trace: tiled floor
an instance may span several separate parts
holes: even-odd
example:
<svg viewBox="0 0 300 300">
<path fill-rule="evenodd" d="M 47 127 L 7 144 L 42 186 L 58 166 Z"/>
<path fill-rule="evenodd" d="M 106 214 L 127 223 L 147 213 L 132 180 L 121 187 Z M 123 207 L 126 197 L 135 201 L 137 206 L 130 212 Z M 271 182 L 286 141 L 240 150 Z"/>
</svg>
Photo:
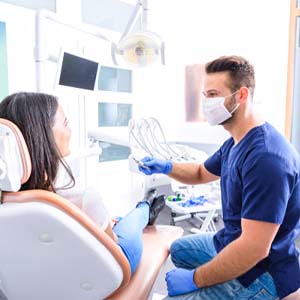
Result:
<svg viewBox="0 0 300 300">
<path fill-rule="evenodd" d="M 156 300 L 163 299 L 161 295 L 165 295 L 167 294 L 164 277 L 165 279 L 165 273 L 175 267 L 169 258 L 161 270 L 157 279 L 154 286 L 153 291 L 154 294 L 152 300 Z M 196 219 L 187 219 L 189 220 L 184 220 L 176 223 L 177 226 L 181 226 L 184 230 L 184 235 L 191 234 L 189 230 L 193 227 L 199 227 L 199 221 Z M 158 224 L 169 225 L 171 220 L 170 213 L 171 215 L 171 211 L 169 207 L 165 207 L 158 217 L 156 224 Z M 215 223 L 217 230 L 222 229 L 223 225 L 221 217 L 219 217 L 217 222 L 215 222 Z M 299 237 L 296 243 L 296 244 L 299 250 L 300 248 L 300 237 Z"/>
</svg>

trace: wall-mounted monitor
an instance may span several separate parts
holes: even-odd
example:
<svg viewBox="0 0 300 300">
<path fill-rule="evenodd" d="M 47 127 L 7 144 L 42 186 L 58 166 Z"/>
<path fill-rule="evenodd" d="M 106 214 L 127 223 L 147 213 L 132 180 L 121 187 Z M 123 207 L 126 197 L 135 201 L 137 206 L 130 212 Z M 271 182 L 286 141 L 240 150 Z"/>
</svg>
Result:
<svg viewBox="0 0 300 300">
<path fill-rule="evenodd" d="M 60 85 L 65 86 L 87 90 L 94 90 L 97 76 L 98 68 L 99 63 L 81 56 L 70 53 L 69 52 L 61 51 L 58 68 L 57 75 L 57 84 Z"/>
</svg>

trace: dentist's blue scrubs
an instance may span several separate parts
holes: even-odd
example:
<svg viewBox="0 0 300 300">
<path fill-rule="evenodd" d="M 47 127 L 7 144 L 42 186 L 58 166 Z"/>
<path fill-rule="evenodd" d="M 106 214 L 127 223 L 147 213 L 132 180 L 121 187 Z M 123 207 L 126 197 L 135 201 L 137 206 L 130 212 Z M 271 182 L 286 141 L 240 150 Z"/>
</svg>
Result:
<svg viewBox="0 0 300 300">
<path fill-rule="evenodd" d="M 221 190 L 224 224 L 224 228 L 214 235 L 205 234 L 185 237 L 176 241 L 172 246 L 171 251 L 172 259 L 176 266 L 192 269 L 208 261 L 230 243 L 241 235 L 241 218 L 280 224 L 279 230 L 272 244 L 269 255 L 246 273 L 234 280 L 175 297 L 169 299 L 277 299 L 282 298 L 296 291 L 300 286 L 300 277 L 299 254 L 295 246 L 295 238 L 299 236 L 300 222 L 300 168 L 299 155 L 280 133 L 268 123 L 251 129 L 244 138 L 235 146 L 232 138 L 228 139 L 219 150 L 206 160 L 204 164 L 207 170 L 213 174 L 221 177 Z"/>
<path fill-rule="evenodd" d="M 273 242 L 269 255 L 248 272 L 237 279 L 247 288 L 251 283 L 263 273 L 268 272 L 274 280 L 278 295 L 282 298 L 295 291 L 300 287 L 300 277 L 299 254 L 295 246 L 295 237 L 299 236 L 300 202 L 300 174 L 299 155 L 283 137 L 269 124 L 266 123 L 251 130 L 242 141 L 235 146 L 232 138 L 227 141 L 219 151 L 205 162 L 205 167 L 213 174 L 221 176 L 222 202 L 225 227 L 214 236 L 214 246 L 218 252 L 241 234 L 241 218 L 280 224 L 279 230 Z"/>
</svg>

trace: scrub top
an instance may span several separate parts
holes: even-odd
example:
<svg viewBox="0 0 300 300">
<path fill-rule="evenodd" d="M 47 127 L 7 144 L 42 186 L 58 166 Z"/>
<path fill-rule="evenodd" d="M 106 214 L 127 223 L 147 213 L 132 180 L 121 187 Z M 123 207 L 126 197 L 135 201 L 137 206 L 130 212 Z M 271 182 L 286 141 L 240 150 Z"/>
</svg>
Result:
<svg viewBox="0 0 300 300">
<path fill-rule="evenodd" d="M 299 178 L 300 168 L 299 156 L 296 151 L 277 130 L 268 123 L 252 128 L 239 143 L 235 145 L 233 138 L 228 139 L 219 150 L 206 160 L 204 164 L 209 172 L 221 177 L 221 192 L 224 224 L 224 228 L 214 235 L 214 242 L 217 252 L 221 251 L 224 247 L 241 235 L 241 218 L 273 223 L 281 225 L 271 247 L 269 255 L 250 270 L 238 278 L 243 286 L 247 287 L 258 277 L 265 272 L 269 272 L 274 280 L 279 297 L 282 298 L 297 290 L 300 286 L 300 277 L 299 254 L 295 246 L 295 240 L 300 231 L 300 182 Z"/>
</svg>

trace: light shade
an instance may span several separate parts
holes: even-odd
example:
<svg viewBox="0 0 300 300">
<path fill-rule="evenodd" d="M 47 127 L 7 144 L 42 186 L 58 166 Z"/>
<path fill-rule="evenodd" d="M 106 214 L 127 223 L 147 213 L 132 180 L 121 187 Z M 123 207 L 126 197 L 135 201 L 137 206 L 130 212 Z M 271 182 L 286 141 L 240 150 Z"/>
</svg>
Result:
<svg viewBox="0 0 300 300">
<path fill-rule="evenodd" d="M 115 48 L 112 52 L 114 56 L 116 54 L 122 57 L 125 62 L 132 66 L 137 67 L 142 67 L 147 66 L 154 63 L 160 58 L 162 63 L 164 64 L 164 44 L 161 39 L 157 34 L 147 31 L 137 32 L 128 35 L 123 38 L 119 43 L 119 44 L 114 46 Z"/>
</svg>

